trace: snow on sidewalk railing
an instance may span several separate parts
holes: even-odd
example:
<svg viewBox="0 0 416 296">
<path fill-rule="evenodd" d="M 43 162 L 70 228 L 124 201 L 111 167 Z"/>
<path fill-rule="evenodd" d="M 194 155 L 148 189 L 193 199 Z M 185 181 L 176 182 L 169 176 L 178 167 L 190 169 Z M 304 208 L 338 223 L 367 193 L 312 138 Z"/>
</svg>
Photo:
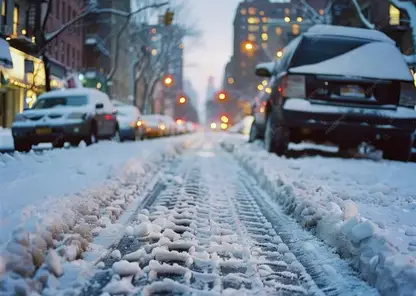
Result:
<svg viewBox="0 0 416 296">
<path fill-rule="evenodd" d="M 83 253 L 87 250 L 98 230 L 107 227 L 111 227 L 128 207 L 138 196 L 152 177 L 156 174 L 159 167 L 163 162 L 182 153 L 186 149 L 193 146 L 188 137 L 182 137 L 155 151 L 150 158 L 144 159 L 134 157 L 129 160 L 121 167 L 115 169 L 103 185 L 77 194 L 71 197 L 59 199 L 48 207 L 40 220 L 35 233 L 30 233 L 26 228 L 19 228 L 14 231 L 11 239 L 2 251 L 0 249 L 0 294 L 4 292 L 13 294 L 23 290 L 25 295 L 34 292 L 41 293 L 44 288 L 52 283 L 56 283 L 63 272 L 62 263 L 66 261 L 71 262 L 81 258 Z"/>
<path fill-rule="evenodd" d="M 371 285 L 378 289 L 382 295 L 412 295 L 416 289 L 416 259 L 410 255 L 402 254 L 381 234 L 377 231 L 378 227 L 375 223 L 360 217 L 355 202 L 344 201 L 343 211 L 335 201 L 324 204 L 312 200 L 309 195 L 297 194 L 298 190 L 306 190 L 305 185 L 296 180 L 292 180 L 284 171 L 277 170 L 280 159 L 273 155 L 257 149 L 253 150 L 252 145 L 247 146 L 239 139 L 229 139 L 222 143 L 223 147 L 234 155 L 241 163 L 257 180 L 262 187 L 272 196 L 273 200 L 281 205 L 287 215 L 294 217 L 299 224 L 308 229 L 330 246 L 335 248 L 342 258 L 351 258 L 351 263 Z"/>
</svg>

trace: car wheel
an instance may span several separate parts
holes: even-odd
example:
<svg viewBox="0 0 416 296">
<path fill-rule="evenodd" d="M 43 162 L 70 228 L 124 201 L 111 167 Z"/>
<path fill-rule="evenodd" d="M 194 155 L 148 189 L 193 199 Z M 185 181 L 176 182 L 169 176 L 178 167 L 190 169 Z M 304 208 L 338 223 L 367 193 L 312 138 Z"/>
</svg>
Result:
<svg viewBox="0 0 416 296">
<path fill-rule="evenodd" d="M 32 148 L 32 144 L 26 141 L 22 140 L 15 140 L 14 143 L 15 150 L 19 152 L 29 152 Z"/>
<path fill-rule="evenodd" d="M 383 158 L 390 160 L 398 161 L 402 161 L 406 162 L 410 160 L 412 152 L 413 140 L 413 135 L 401 137 L 390 137 L 386 142 L 383 148 Z"/>
<path fill-rule="evenodd" d="M 75 139 L 70 141 L 70 145 L 73 147 L 78 147 L 80 143 L 80 140 L 79 139 Z"/>
<path fill-rule="evenodd" d="M 87 146 L 89 146 L 98 142 L 97 134 L 95 126 L 92 126 L 92 127 L 88 135 L 85 140 L 84 140 Z"/>
<path fill-rule="evenodd" d="M 248 142 L 251 143 L 258 139 L 259 139 L 257 128 L 256 122 L 254 120 L 253 122 L 250 129 L 249 138 Z"/>
<path fill-rule="evenodd" d="M 265 147 L 268 152 L 274 153 L 280 156 L 284 155 L 287 152 L 289 143 L 289 131 L 285 128 L 281 126 L 276 126 L 273 113 L 267 118 L 264 140 Z"/>
<path fill-rule="evenodd" d="M 52 144 L 54 149 L 55 148 L 63 148 L 65 144 L 65 141 L 61 139 L 59 139 L 55 140 Z"/>
<path fill-rule="evenodd" d="M 116 128 L 116 129 L 111 140 L 117 142 L 122 142 L 122 137 L 121 139 L 120 133 L 118 128 Z"/>
</svg>

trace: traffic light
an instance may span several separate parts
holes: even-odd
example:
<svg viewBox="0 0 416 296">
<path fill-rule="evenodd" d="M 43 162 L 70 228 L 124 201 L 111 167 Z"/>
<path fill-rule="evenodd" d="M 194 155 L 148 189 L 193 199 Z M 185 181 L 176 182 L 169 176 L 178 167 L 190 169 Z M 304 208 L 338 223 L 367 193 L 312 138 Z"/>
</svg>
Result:
<svg viewBox="0 0 416 296">
<path fill-rule="evenodd" d="M 222 92 L 218 93 L 218 98 L 221 102 L 222 101 L 226 100 L 227 96 L 225 92 Z"/>
<path fill-rule="evenodd" d="M 221 115 L 221 121 L 224 123 L 228 123 L 229 122 L 229 118 L 227 116 L 223 115 L 222 117 Z"/>
<path fill-rule="evenodd" d="M 164 24 L 167 26 L 171 26 L 173 22 L 174 17 L 174 13 L 168 10 L 166 10 L 164 17 Z"/>
</svg>

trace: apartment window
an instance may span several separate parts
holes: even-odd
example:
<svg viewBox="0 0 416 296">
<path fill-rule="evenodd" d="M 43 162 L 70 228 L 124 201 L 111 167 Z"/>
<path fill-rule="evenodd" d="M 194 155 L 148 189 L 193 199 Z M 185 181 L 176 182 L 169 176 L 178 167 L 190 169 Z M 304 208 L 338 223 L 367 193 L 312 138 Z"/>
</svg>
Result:
<svg viewBox="0 0 416 296">
<path fill-rule="evenodd" d="M 263 49 L 267 49 L 267 43 L 262 43 L 261 45 Z"/>
<path fill-rule="evenodd" d="M 248 36 L 248 40 L 253 42 L 256 41 L 256 36 L 253 34 L 249 34 Z"/>
<path fill-rule="evenodd" d="M 67 21 L 70 21 L 72 17 L 72 10 L 70 6 L 68 4 L 67 15 Z"/>
<path fill-rule="evenodd" d="M 255 32 L 259 31 L 259 26 L 253 25 L 249 25 L 248 27 L 248 31 L 251 32 Z"/>
<path fill-rule="evenodd" d="M 260 11 L 259 14 L 262 16 L 264 16 L 264 11 Z"/>
<path fill-rule="evenodd" d="M 268 26 L 267 25 L 263 25 L 262 27 L 262 31 L 265 32 L 269 31 L 268 30 Z"/>
<path fill-rule="evenodd" d="M 300 31 L 299 26 L 298 24 L 292 24 L 292 34 L 294 35 L 298 35 Z"/>
<path fill-rule="evenodd" d="M 69 66 L 71 62 L 70 54 L 71 52 L 71 48 L 70 44 L 67 44 L 66 52 L 66 56 L 67 62 L 66 62 Z"/>
<path fill-rule="evenodd" d="M 252 7 L 251 6 L 248 10 L 248 13 L 251 15 L 255 15 L 256 13 L 256 8 Z"/>
<path fill-rule="evenodd" d="M 289 8 L 285 8 L 284 11 L 286 16 L 288 16 L 290 13 L 290 9 Z"/>
<path fill-rule="evenodd" d="M 65 3 L 62 3 L 62 8 L 61 15 L 63 24 L 64 23 L 66 23 L 66 18 L 65 20 L 66 16 L 66 7 Z"/>
<path fill-rule="evenodd" d="M 58 20 L 60 19 L 60 4 L 61 4 L 59 0 L 55 0 L 53 3 L 55 7 L 55 15 Z"/>
<path fill-rule="evenodd" d="M 390 22 L 389 20 L 390 25 L 400 25 L 400 10 L 395 7 L 396 6 L 390 5 L 389 10 L 389 14 Z"/>
<path fill-rule="evenodd" d="M 258 24 L 260 23 L 260 19 L 256 17 L 249 17 L 247 20 L 248 23 L 251 24 Z"/>
<path fill-rule="evenodd" d="M 240 10 L 241 15 L 246 15 L 247 11 L 247 10 L 243 8 L 243 9 Z"/>
<path fill-rule="evenodd" d="M 61 42 L 60 50 L 61 54 L 61 62 L 64 63 L 65 63 L 65 44 L 62 40 Z"/>
<path fill-rule="evenodd" d="M 2 3 L 1 11 L 2 19 L 2 24 L 7 24 L 6 12 L 7 10 L 7 1 L 3 0 Z"/>
<path fill-rule="evenodd" d="M 262 17 L 262 22 L 264 23 L 268 23 L 268 17 Z"/>
<path fill-rule="evenodd" d="M 277 36 L 281 36 L 283 32 L 282 28 L 280 27 L 276 27 L 275 32 L 276 30 L 276 34 Z"/>
<path fill-rule="evenodd" d="M 19 24 L 19 16 L 20 10 L 18 5 L 16 3 L 13 12 L 13 34 L 16 35 L 18 34 Z"/>
</svg>

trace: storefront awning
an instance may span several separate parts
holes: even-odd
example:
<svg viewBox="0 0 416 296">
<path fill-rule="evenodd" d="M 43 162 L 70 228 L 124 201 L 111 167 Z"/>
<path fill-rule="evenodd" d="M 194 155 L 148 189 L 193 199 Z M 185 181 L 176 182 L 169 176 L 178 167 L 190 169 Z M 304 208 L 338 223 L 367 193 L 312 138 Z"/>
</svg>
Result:
<svg viewBox="0 0 416 296">
<path fill-rule="evenodd" d="M 13 64 L 11 56 L 10 51 L 9 45 L 7 41 L 1 38 L 0 39 L 0 66 L 2 66 L 5 68 L 9 68 L 9 69 L 13 68 Z"/>
</svg>

